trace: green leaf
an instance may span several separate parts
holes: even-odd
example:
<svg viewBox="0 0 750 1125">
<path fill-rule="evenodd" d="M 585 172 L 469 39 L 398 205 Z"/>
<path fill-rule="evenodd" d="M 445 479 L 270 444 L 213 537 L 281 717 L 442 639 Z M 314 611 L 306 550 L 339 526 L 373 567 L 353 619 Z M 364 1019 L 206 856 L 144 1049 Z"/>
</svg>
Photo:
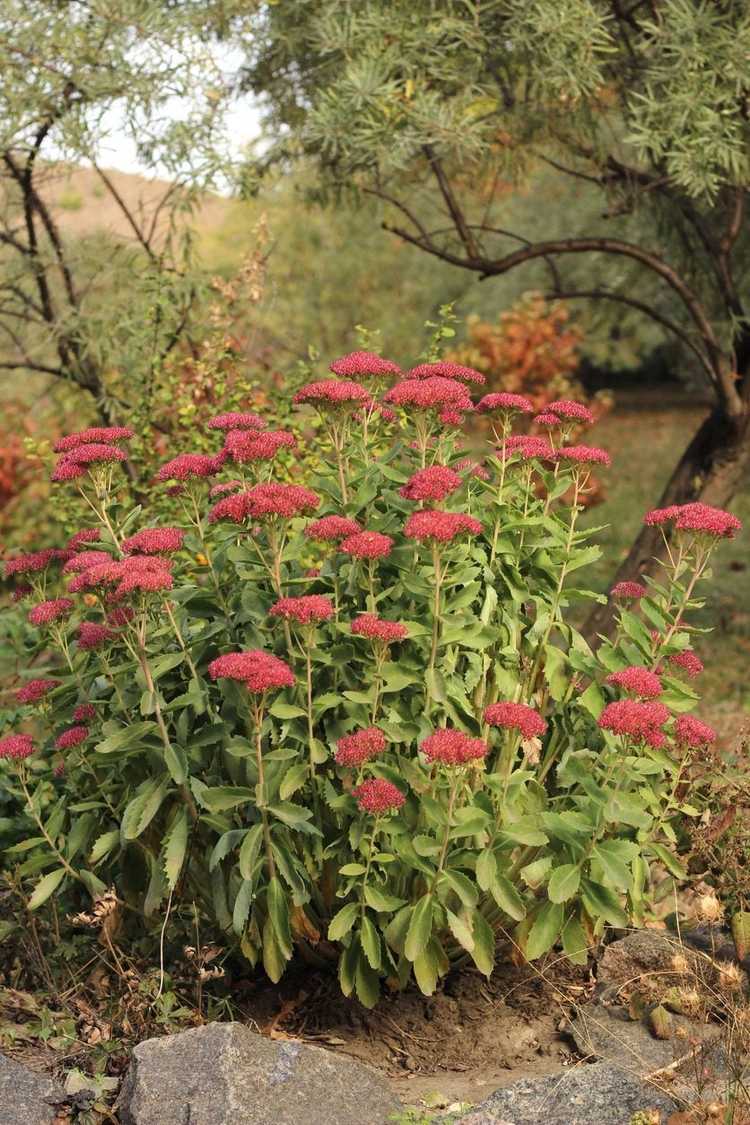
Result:
<svg viewBox="0 0 750 1125">
<path fill-rule="evenodd" d="M 613 840 L 599 842 L 592 850 L 592 858 L 598 861 L 608 881 L 618 890 L 627 890 L 630 884 L 630 874 L 628 866 L 628 859 L 632 859 L 637 852 L 637 846 L 630 842 Z M 625 850 L 624 855 L 620 844 L 630 845 Z M 632 850 L 628 856 L 628 849 Z"/>
<path fill-rule="evenodd" d="M 164 868 L 169 888 L 174 889 L 180 874 L 186 855 L 188 839 L 188 809 L 184 807 L 179 810 L 167 837 L 164 848 Z"/>
<path fill-rule="evenodd" d="M 264 923 L 262 937 L 263 961 L 264 970 L 273 983 L 277 983 L 282 977 L 288 958 L 280 946 L 276 934 L 275 928 L 269 914 Z"/>
<path fill-rule="evenodd" d="M 388 894 L 372 884 L 368 884 L 365 888 L 364 893 L 364 897 L 367 905 L 377 912 L 391 912 L 400 909 L 404 904 L 405 900 Z"/>
<path fill-rule="evenodd" d="M 582 884 L 582 899 L 584 907 L 590 916 L 595 919 L 602 919 L 615 927 L 627 927 L 629 918 L 621 906 L 618 896 L 610 889 L 589 879 L 583 879 Z"/>
<path fill-rule="evenodd" d="M 575 864 L 565 864 L 555 867 L 550 876 L 547 888 L 547 894 L 552 903 L 562 903 L 567 901 L 575 895 L 580 885 L 580 867 Z"/>
<path fill-rule="evenodd" d="M 226 811 L 247 803 L 255 808 L 255 792 L 251 788 L 228 786 L 217 786 L 203 789 L 199 795 L 196 791 L 196 798 L 203 807 L 214 813 Z"/>
<path fill-rule="evenodd" d="M 290 797 L 299 789 L 304 785 L 310 775 L 310 766 L 306 763 L 299 763 L 289 768 L 284 776 L 279 789 L 279 795 L 283 801 Z"/>
<path fill-rule="evenodd" d="M 484 891 L 488 891 L 497 879 L 498 875 L 497 861 L 493 852 L 489 849 L 480 853 L 476 862 L 476 876 L 479 887 Z"/>
<path fill-rule="evenodd" d="M 541 908 L 533 923 L 526 942 L 525 954 L 529 961 L 537 959 L 553 947 L 560 933 L 563 921 L 563 905 L 553 902 L 546 902 Z"/>
<path fill-rule="evenodd" d="M 427 893 L 420 898 L 414 908 L 407 932 L 404 951 L 408 960 L 414 962 L 424 951 L 431 937 L 433 921 L 433 902 L 431 893 Z"/>
<path fill-rule="evenodd" d="M 158 811 L 170 787 L 170 778 L 166 776 L 161 779 L 153 779 L 130 801 L 123 814 L 121 825 L 122 836 L 126 840 L 133 840 L 138 838 L 151 822 Z"/>
<path fill-rule="evenodd" d="M 268 806 L 269 813 L 287 825 L 312 834 L 321 835 L 320 830 L 314 825 L 309 822 L 312 816 L 311 810 L 291 802 L 283 801 Z"/>
<path fill-rule="evenodd" d="M 305 716 L 306 712 L 303 708 L 283 702 L 282 700 L 276 700 L 269 709 L 269 713 L 274 717 L 282 720 L 286 720 Z"/>
<path fill-rule="evenodd" d="M 584 929 L 576 917 L 572 916 L 565 924 L 562 933 L 562 945 L 566 956 L 573 964 L 584 965 L 588 963 L 588 943 Z"/>
<path fill-rule="evenodd" d="M 498 876 L 491 886 L 490 891 L 498 906 L 516 921 L 522 921 L 526 916 L 526 907 L 524 901 L 516 888 L 505 876 Z"/>
<path fill-rule="evenodd" d="M 478 892 L 473 882 L 466 876 L 459 872 L 452 870 L 444 870 L 441 876 L 441 882 L 447 883 L 465 906 L 470 907 L 476 906 L 478 899 Z"/>
<path fill-rule="evenodd" d="M 106 754 L 132 749 L 142 742 L 145 736 L 156 733 L 158 729 L 156 723 L 150 721 L 130 724 L 109 736 L 97 744 L 95 748 L 97 753 Z"/>
<path fill-rule="evenodd" d="M 473 921 L 471 913 L 459 915 L 453 913 L 450 909 L 446 908 L 446 913 L 448 924 L 452 934 L 462 947 L 470 953 L 473 951 L 475 943 L 472 931 L 473 927 Z"/>
<path fill-rule="evenodd" d="M 174 782 L 178 785 L 184 785 L 188 774 L 188 765 L 186 752 L 183 747 L 177 746 L 170 742 L 169 744 L 164 746 L 164 758 L 165 764 Z"/>
<path fill-rule="evenodd" d="M 287 960 L 292 956 L 293 948 L 289 916 L 289 911 L 287 895 L 278 877 L 274 876 L 268 883 L 266 900 L 268 910 L 278 945 Z"/>
<path fill-rule="evenodd" d="M 647 846 L 653 853 L 664 865 L 671 874 L 680 879 L 686 878 L 686 869 L 677 857 L 676 857 L 666 848 L 662 845 L 654 842 L 649 842 Z"/>
<path fill-rule="evenodd" d="M 243 880 L 239 887 L 235 900 L 232 918 L 232 928 L 237 935 L 242 934 L 245 928 L 254 896 L 255 891 L 254 883 L 248 880 Z"/>
<path fill-rule="evenodd" d="M 259 823 L 250 828 L 245 835 L 239 853 L 238 862 L 240 873 L 243 879 L 249 880 L 253 878 L 255 864 L 261 849 L 263 837 L 263 825 Z"/>
<path fill-rule="evenodd" d="M 328 930 L 328 939 L 331 941 L 339 941 L 350 931 L 360 912 L 361 908 L 358 903 L 349 903 L 340 909 L 330 922 Z"/>
<path fill-rule="evenodd" d="M 118 846 L 120 842 L 120 832 L 117 828 L 108 832 L 102 834 L 95 840 L 87 861 L 93 866 L 106 856 Z"/>
<path fill-rule="evenodd" d="M 365 873 L 367 869 L 364 865 L 357 863 L 349 863 L 339 868 L 339 874 L 348 877 L 360 875 Z"/>
<path fill-rule="evenodd" d="M 474 948 L 472 952 L 472 958 L 480 972 L 489 977 L 494 969 L 496 941 L 494 932 L 487 921 L 479 911 L 474 916 L 473 936 L 474 940 Z"/>
<path fill-rule="evenodd" d="M 414 960 L 413 967 L 415 978 L 420 991 L 425 995 L 432 995 L 436 988 L 440 973 L 441 960 L 438 943 L 433 939 L 417 956 Z"/>
<path fill-rule="evenodd" d="M 552 865 L 552 857 L 548 855 L 540 858 L 523 867 L 520 872 L 522 878 L 532 890 L 537 890 L 545 883 Z"/>
<path fill-rule="evenodd" d="M 224 833 L 220 836 L 211 853 L 209 864 L 209 871 L 213 871 L 244 837 L 247 833 L 247 829 L 233 829 Z"/>
<path fill-rule="evenodd" d="M 379 975 L 370 965 L 365 955 L 360 951 L 355 972 L 355 990 L 357 997 L 366 1008 L 371 1009 L 377 1004 L 380 993 Z"/>
<path fill-rule="evenodd" d="M 371 967 L 376 970 L 380 969 L 381 965 L 381 942 L 375 926 L 370 918 L 366 914 L 362 919 L 360 930 L 360 939 L 363 951 Z"/>
<path fill-rule="evenodd" d="M 27 904 L 29 910 L 36 910 L 47 901 L 50 897 L 58 888 L 67 874 L 64 868 L 58 868 L 42 877 L 42 878 L 37 884 Z"/>
</svg>

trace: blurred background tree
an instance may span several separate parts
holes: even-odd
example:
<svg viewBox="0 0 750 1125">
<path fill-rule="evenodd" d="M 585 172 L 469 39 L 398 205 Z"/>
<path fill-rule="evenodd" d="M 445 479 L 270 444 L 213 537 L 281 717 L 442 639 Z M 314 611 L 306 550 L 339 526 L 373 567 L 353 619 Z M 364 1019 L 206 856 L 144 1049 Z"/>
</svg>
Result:
<svg viewBox="0 0 750 1125">
<path fill-rule="evenodd" d="M 748 53 L 750 49 L 750 8 L 741 0 L 506 0 L 395 0 L 391 3 L 291 2 L 259 6 L 244 31 L 247 57 L 243 86 L 262 101 L 270 140 L 246 177 L 299 160 L 316 170 L 315 197 L 326 204 L 346 197 L 376 199 L 385 228 L 440 263 L 486 278 L 500 278 L 523 268 L 525 284 L 550 296 L 618 306 L 650 321 L 679 342 L 681 363 L 691 362 L 709 387 L 715 403 L 677 462 L 663 492 L 661 504 L 698 499 L 725 505 L 750 462 L 750 329 L 747 320 Z M 552 213 L 540 204 L 535 189 L 541 176 L 560 184 L 560 197 L 598 201 L 573 211 Z M 634 577 L 661 546 L 652 528 L 642 530 L 618 575 Z M 525 222 L 515 222 L 507 198 L 524 187 L 532 206 Z M 605 624 L 607 610 L 592 619 L 592 630 Z"/>
</svg>

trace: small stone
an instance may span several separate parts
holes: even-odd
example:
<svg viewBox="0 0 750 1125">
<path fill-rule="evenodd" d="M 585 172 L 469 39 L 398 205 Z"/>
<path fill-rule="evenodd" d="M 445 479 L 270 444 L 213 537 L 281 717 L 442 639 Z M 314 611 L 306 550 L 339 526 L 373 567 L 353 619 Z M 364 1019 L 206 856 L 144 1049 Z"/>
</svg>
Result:
<svg viewBox="0 0 750 1125">
<path fill-rule="evenodd" d="M 48 1076 L 31 1070 L 0 1053 L 0 1125 L 51 1125 L 56 1115 L 55 1105 L 65 1100 L 65 1095 L 62 1089 Z"/>
<path fill-rule="evenodd" d="M 162 1038 L 147 1040 L 137 1046 L 118 1101 L 121 1125 L 185 1125 L 186 1121 L 204 1125 L 363 1125 L 363 1107 L 367 1107 L 367 1125 L 385 1125 L 393 1120 L 401 1108 L 382 1077 L 359 1061 L 293 1040 L 270 1041 L 238 1023 L 215 1023 Z"/>
</svg>

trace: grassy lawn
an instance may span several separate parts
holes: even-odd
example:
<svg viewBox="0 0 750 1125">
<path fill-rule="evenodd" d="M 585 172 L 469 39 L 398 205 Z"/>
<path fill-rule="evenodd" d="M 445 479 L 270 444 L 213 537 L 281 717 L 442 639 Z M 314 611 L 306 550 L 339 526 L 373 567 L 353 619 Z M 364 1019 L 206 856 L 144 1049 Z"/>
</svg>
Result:
<svg viewBox="0 0 750 1125">
<path fill-rule="evenodd" d="M 609 525 L 598 536 L 604 552 L 601 562 L 588 571 L 590 583 L 601 591 L 607 591 L 617 564 L 626 555 L 645 512 L 656 505 L 664 482 L 703 414 L 702 409 L 676 407 L 660 408 L 624 403 L 598 424 L 591 439 L 611 451 L 614 468 L 604 476 L 607 500 L 593 509 L 586 519 L 592 523 Z M 707 668 L 699 683 L 704 697 L 711 705 L 724 704 L 735 708 L 750 708 L 750 688 L 747 681 L 747 669 L 750 658 L 750 560 L 747 541 L 750 534 L 750 480 L 730 505 L 733 512 L 742 519 L 746 529 L 737 539 L 723 544 L 717 553 L 713 581 L 703 586 L 707 604 L 694 623 L 713 630 L 710 634 L 697 638 L 695 646 Z"/>
</svg>

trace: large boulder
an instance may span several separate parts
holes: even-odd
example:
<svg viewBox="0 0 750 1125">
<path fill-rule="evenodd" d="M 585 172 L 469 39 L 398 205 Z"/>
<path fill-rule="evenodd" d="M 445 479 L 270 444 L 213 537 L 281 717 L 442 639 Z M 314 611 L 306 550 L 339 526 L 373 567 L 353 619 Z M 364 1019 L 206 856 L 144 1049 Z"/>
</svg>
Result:
<svg viewBox="0 0 750 1125">
<path fill-rule="evenodd" d="M 667 1095 L 608 1062 L 576 1065 L 559 1074 L 518 1081 L 497 1091 L 481 1104 L 460 1119 L 455 1125 L 576 1125 L 629 1125 L 633 1115 L 640 1110 L 659 1111 L 664 1122 L 677 1106 Z"/>
<path fill-rule="evenodd" d="M 238 1023 L 215 1023 L 173 1035 L 145 1041 L 137 1046 L 118 1101 L 121 1125 L 230 1125 L 364 1125 L 386 1125 L 401 1108 L 383 1078 L 360 1062 L 292 1040 L 270 1041 Z"/>
<path fill-rule="evenodd" d="M 65 1100 L 65 1095 L 61 1088 L 49 1077 L 31 1070 L 0 1053 L 0 1125 L 50 1125 L 56 1115 L 55 1105 Z"/>
</svg>

